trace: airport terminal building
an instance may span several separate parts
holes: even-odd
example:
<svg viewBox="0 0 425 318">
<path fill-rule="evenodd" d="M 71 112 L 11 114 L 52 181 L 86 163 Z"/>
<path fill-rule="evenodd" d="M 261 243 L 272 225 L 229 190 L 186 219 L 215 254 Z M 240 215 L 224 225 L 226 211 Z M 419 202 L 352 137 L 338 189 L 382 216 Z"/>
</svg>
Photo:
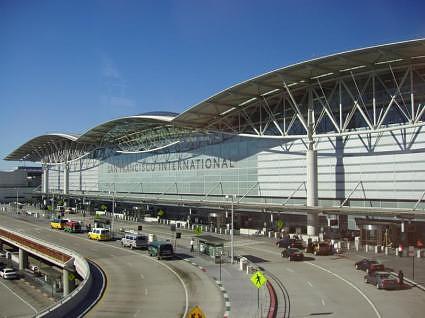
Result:
<svg viewBox="0 0 425 318">
<path fill-rule="evenodd" d="M 42 194 L 47 197 L 54 194 L 66 197 L 111 198 L 149 204 L 167 204 L 209 207 L 217 209 L 233 206 L 241 210 L 276 213 L 303 213 L 307 215 L 307 233 L 313 235 L 318 232 L 318 213 L 337 215 L 364 215 L 396 218 L 401 222 L 407 219 L 422 219 L 424 214 L 425 177 L 425 40 L 421 39 L 360 49 L 328 56 L 288 66 L 245 81 L 220 92 L 179 114 L 163 112 L 148 113 L 115 119 L 98 125 L 81 134 L 56 133 L 39 136 L 28 141 L 7 156 L 5 160 L 16 160 L 41 162 L 43 169 Z"/>
</svg>

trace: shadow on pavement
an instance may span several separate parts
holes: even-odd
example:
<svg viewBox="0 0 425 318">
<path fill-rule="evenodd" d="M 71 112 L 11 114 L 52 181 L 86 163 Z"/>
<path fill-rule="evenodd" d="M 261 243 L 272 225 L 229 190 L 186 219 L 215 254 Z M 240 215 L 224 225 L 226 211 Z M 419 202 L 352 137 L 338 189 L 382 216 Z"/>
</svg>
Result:
<svg viewBox="0 0 425 318">
<path fill-rule="evenodd" d="M 257 263 L 269 262 L 269 261 L 259 257 L 252 255 L 240 255 L 243 257 L 247 258 L 250 262 Z"/>
</svg>

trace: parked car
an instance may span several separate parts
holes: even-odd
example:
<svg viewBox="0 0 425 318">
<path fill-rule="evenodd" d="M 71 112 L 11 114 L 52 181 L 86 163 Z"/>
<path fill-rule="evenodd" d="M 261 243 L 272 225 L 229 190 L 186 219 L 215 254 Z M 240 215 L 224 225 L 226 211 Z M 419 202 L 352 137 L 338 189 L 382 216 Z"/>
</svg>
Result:
<svg viewBox="0 0 425 318">
<path fill-rule="evenodd" d="M 372 272 L 375 271 L 381 271 L 385 270 L 385 266 L 384 265 L 379 263 L 375 260 L 366 259 L 366 258 L 355 263 L 355 267 L 357 270 L 361 270 L 366 271 L 366 273 Z"/>
<path fill-rule="evenodd" d="M 4 268 L 0 270 L 0 277 L 4 278 L 5 279 L 13 279 L 18 278 L 18 275 L 16 271 L 12 268 Z"/>
<path fill-rule="evenodd" d="M 376 286 L 378 290 L 379 289 L 395 289 L 399 288 L 399 286 L 398 279 L 390 273 L 389 272 L 377 271 L 372 271 L 374 272 L 369 272 L 369 274 L 364 277 L 364 279 L 365 283 L 369 283 Z"/>
<path fill-rule="evenodd" d="M 331 255 L 332 253 L 332 247 L 330 243 L 324 242 L 319 242 L 314 245 L 314 249 L 313 251 L 314 255 Z"/>
<path fill-rule="evenodd" d="M 287 257 L 289 261 L 295 261 L 297 260 L 301 261 L 304 259 L 304 255 L 301 249 L 295 248 L 286 248 L 282 250 L 281 255 L 283 257 Z"/>
<path fill-rule="evenodd" d="M 124 247 L 130 247 L 130 249 L 141 248 L 147 248 L 148 246 L 148 237 L 145 235 L 128 233 L 124 235 L 124 236 L 121 240 L 121 245 Z"/>
</svg>

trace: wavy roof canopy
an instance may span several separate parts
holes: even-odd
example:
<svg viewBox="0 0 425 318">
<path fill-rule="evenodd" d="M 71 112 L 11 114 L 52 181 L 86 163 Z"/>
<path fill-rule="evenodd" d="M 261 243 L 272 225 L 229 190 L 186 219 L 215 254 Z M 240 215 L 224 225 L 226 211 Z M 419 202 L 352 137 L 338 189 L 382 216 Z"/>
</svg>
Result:
<svg viewBox="0 0 425 318">
<path fill-rule="evenodd" d="M 151 142 L 147 145 L 146 141 L 147 137 L 153 138 L 151 131 L 155 131 L 156 140 L 170 133 L 173 129 L 171 122 L 174 117 L 165 112 L 160 115 L 150 114 L 123 117 L 105 122 L 90 129 L 82 135 L 73 134 L 51 133 L 39 136 L 30 140 L 18 148 L 6 157 L 5 160 L 16 160 L 54 162 L 61 162 L 74 159 L 96 148 L 108 145 L 113 145 L 119 150 L 127 150 L 126 147 L 131 147 L 131 150 L 136 150 L 142 146 L 144 150 L 149 147 L 153 148 L 156 146 Z M 165 146 L 163 140 L 160 146 Z"/>
<path fill-rule="evenodd" d="M 205 129 L 211 127 L 211 124 L 233 112 L 238 112 L 242 109 L 262 99 L 280 93 L 286 89 L 285 85 L 293 90 L 308 86 L 319 78 L 322 82 L 334 80 L 342 75 L 350 75 L 350 71 L 354 73 L 388 68 L 388 63 L 397 66 L 416 62 L 420 59 L 425 60 L 425 39 L 414 40 L 370 47 L 335 54 L 299 63 L 275 70 L 235 85 L 212 96 L 189 109 L 177 116 L 174 122 L 181 125 Z"/>
<path fill-rule="evenodd" d="M 78 138 L 78 142 L 89 143 L 101 145 L 106 144 L 112 144 L 119 139 L 141 131 L 144 131 L 155 127 L 159 127 L 169 125 L 174 118 L 173 116 L 143 115 L 138 115 L 134 116 L 129 116 L 111 120 L 96 126 L 90 129 Z"/>
<path fill-rule="evenodd" d="M 112 146 L 117 150 L 126 151 L 151 151 L 159 147 L 165 147 L 196 130 L 209 131 L 255 136 L 289 137 L 293 138 L 306 135 L 306 126 L 307 99 L 313 100 L 315 130 L 313 134 L 317 136 L 323 133 L 348 133 L 350 129 L 365 128 L 374 131 L 393 124 L 416 123 L 425 124 L 425 108 L 420 106 L 425 103 L 425 39 L 415 40 L 370 47 L 331 55 L 292 65 L 264 74 L 228 88 L 195 105 L 179 115 L 168 112 L 153 112 L 111 120 L 91 128 L 82 135 L 62 134 L 47 134 L 32 139 L 7 156 L 5 160 L 21 160 L 59 162 L 64 159 L 77 158 L 83 151 L 91 151 L 97 147 Z M 377 95 L 381 100 L 374 101 L 372 110 L 371 73 L 376 74 L 377 86 L 381 85 Z M 413 112 L 402 96 L 414 96 Z M 338 95 L 337 82 L 344 84 L 345 96 Z M 362 96 L 359 87 L 368 93 Z M 400 117 L 401 121 L 393 120 L 396 116 Z M 415 81 L 415 86 L 407 84 Z M 373 99 L 376 94 L 373 88 Z"/>
<path fill-rule="evenodd" d="M 38 162 L 43 160 L 47 156 L 52 153 L 56 153 L 62 149 L 60 148 L 70 148 L 75 147 L 76 141 L 80 135 L 76 134 L 52 133 L 47 134 L 43 135 L 33 138 L 21 146 L 5 157 L 5 160 L 9 160 L 13 161 L 17 160 L 21 160 Z"/>
</svg>

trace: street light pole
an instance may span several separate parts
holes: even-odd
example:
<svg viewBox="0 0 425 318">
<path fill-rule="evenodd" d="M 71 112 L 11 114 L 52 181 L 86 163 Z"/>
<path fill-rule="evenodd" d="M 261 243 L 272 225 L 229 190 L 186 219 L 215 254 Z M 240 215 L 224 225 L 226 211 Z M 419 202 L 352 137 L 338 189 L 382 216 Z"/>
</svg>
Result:
<svg viewBox="0 0 425 318">
<path fill-rule="evenodd" d="M 112 238 L 114 238 L 114 226 L 113 228 L 114 223 L 115 205 L 115 194 L 116 190 L 115 185 L 114 183 L 114 190 L 112 194 L 112 215 L 111 226 Z"/>
<path fill-rule="evenodd" d="M 231 264 L 235 263 L 234 262 L 234 200 L 236 196 L 235 194 L 234 194 L 230 196 L 231 200 L 231 231 L 230 235 L 231 239 Z M 230 195 L 226 195 L 226 199 L 228 199 Z"/>
<path fill-rule="evenodd" d="M 235 263 L 234 262 L 234 195 L 232 195 L 231 200 L 232 200 L 231 205 L 231 264 Z"/>
</svg>

